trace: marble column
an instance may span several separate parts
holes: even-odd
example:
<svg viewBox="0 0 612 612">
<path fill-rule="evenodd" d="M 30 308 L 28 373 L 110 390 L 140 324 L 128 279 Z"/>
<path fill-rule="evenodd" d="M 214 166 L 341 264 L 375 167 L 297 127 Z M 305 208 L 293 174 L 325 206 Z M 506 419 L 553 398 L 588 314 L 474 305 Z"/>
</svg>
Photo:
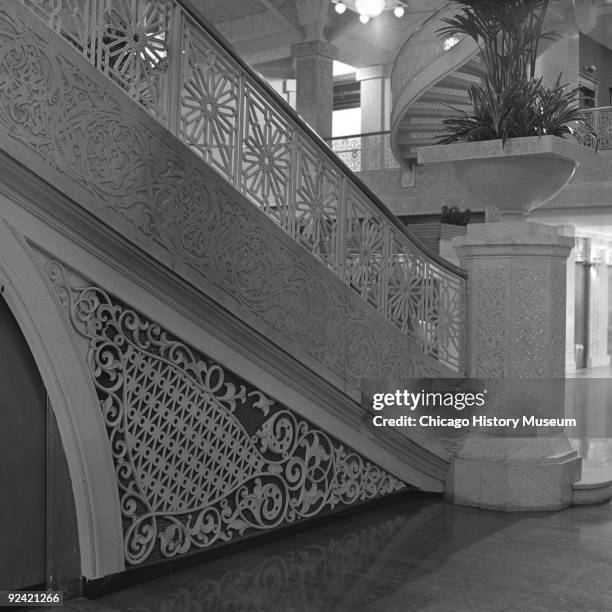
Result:
<svg viewBox="0 0 612 612">
<path fill-rule="evenodd" d="M 356 72 L 356 78 L 360 85 L 361 123 L 361 133 L 385 131 L 389 129 L 391 96 L 390 87 L 390 65 L 375 65 L 363 68 L 359 68 Z"/>
<path fill-rule="evenodd" d="M 566 374 L 575 373 L 577 368 L 575 350 L 575 310 L 576 298 L 575 294 L 576 290 L 576 249 L 574 245 L 568 257 L 566 269 L 566 348 L 565 370 Z M 559 231 L 564 235 L 572 238 L 575 245 L 575 226 L 567 225 L 561 227 Z"/>
<path fill-rule="evenodd" d="M 586 270 L 589 275 L 588 284 L 588 298 L 589 310 L 588 314 L 587 367 L 592 368 L 601 367 L 610 365 L 610 356 L 608 352 L 608 275 L 605 244 L 594 237 L 591 241 L 591 256 L 592 262 Z"/>
<path fill-rule="evenodd" d="M 293 59 L 296 81 L 296 110 L 322 138 L 327 139 L 332 137 L 333 85 L 333 61 L 338 55 L 338 48 L 323 41 L 308 41 L 291 46 L 291 54 Z"/>
<path fill-rule="evenodd" d="M 382 132 L 389 129 L 390 109 L 390 65 L 376 65 L 358 69 L 355 76 L 360 83 L 361 129 L 362 134 Z M 390 140 L 383 135 L 367 137 L 363 145 L 362 153 L 364 157 L 361 162 L 364 170 L 377 170 L 386 166 L 387 147 L 390 154 Z"/>
<path fill-rule="evenodd" d="M 524 427 L 523 417 L 564 418 L 564 404 L 566 286 L 566 261 L 574 242 L 572 238 L 560 235 L 555 227 L 523 221 L 502 220 L 500 223 L 470 224 L 466 235 L 452 240 L 464 267 L 468 272 L 467 369 L 469 378 L 481 379 L 488 392 L 487 401 L 480 414 L 493 418 L 517 418 L 521 424 L 517 429 L 492 426 L 472 427 L 461 450 L 452 462 L 445 489 L 447 497 L 458 504 L 501 510 L 552 510 L 569 506 L 572 500 L 572 483 L 580 477 L 581 460 L 570 446 L 562 427 Z"/>
</svg>

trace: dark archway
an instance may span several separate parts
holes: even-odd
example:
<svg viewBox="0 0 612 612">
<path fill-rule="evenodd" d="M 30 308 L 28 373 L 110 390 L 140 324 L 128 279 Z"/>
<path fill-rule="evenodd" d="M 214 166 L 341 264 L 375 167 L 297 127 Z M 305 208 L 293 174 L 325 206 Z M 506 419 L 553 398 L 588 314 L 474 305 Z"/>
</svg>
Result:
<svg viewBox="0 0 612 612">
<path fill-rule="evenodd" d="M 0 589 L 16 589 L 32 587 L 50 587 L 76 594 L 80 584 L 80 567 L 74 499 L 67 466 L 56 423 L 38 367 L 17 322 L 4 299 L 0 297 L 0 492 L 0 540 L 2 547 L 0 558 Z"/>
</svg>

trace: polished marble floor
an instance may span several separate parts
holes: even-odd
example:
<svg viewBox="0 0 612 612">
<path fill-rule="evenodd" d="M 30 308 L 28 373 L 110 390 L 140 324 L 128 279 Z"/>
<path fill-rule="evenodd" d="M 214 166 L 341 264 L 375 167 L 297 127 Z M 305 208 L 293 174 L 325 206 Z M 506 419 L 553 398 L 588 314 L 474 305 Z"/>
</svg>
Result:
<svg viewBox="0 0 612 612">
<path fill-rule="evenodd" d="M 445 612 L 610 612 L 612 608 L 612 505 L 571 508 L 557 513 L 499 513 L 452 506 L 436 496 L 423 496 L 368 510 L 339 521 L 320 526 L 111 594 L 97 600 L 73 600 L 60 609 L 68 611 L 107 612 L 406 612 L 416 611 Z"/>
</svg>

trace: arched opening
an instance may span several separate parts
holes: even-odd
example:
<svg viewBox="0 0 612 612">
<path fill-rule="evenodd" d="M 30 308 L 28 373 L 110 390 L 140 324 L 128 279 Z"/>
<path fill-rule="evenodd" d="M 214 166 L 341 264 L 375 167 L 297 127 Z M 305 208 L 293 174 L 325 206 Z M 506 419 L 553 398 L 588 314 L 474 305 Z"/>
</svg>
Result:
<svg viewBox="0 0 612 612">
<path fill-rule="evenodd" d="M 0 540 L 2 547 L 0 558 L 0 589 L 51 588 L 64 591 L 66 595 L 77 594 L 80 588 L 80 565 L 75 505 L 66 459 L 54 416 L 42 378 L 25 338 L 5 300 L 0 297 L 0 449 Z"/>
</svg>

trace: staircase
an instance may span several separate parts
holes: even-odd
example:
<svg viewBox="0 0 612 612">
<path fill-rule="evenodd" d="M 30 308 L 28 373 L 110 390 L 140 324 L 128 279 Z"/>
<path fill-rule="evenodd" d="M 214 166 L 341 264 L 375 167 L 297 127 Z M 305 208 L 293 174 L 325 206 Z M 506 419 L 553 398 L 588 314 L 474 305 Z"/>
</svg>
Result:
<svg viewBox="0 0 612 612">
<path fill-rule="evenodd" d="M 436 31 L 443 25 L 441 20 L 452 15 L 456 10 L 454 3 L 446 3 L 436 14 L 422 24 L 421 28 L 408 38 L 398 53 L 391 72 L 391 83 L 393 104 L 391 116 L 391 145 L 397 159 L 408 165 L 414 164 L 419 147 L 434 144 L 443 131 L 442 121 L 453 116 L 455 109 L 469 111 L 471 106 L 467 92 L 471 84 L 481 82 L 484 69 L 475 44 L 470 38 L 440 40 Z"/>
<path fill-rule="evenodd" d="M 481 76 L 484 70 L 479 56 L 474 56 L 451 73 L 444 76 L 432 86 L 422 93 L 403 115 L 397 125 L 396 147 L 400 149 L 402 160 L 416 159 L 418 147 L 436 144 L 438 137 L 444 132 L 443 120 L 451 117 L 455 114 L 454 109 L 461 111 L 468 111 L 472 108 L 469 100 L 468 91 L 471 84 L 481 82 Z"/>
<path fill-rule="evenodd" d="M 410 378 L 463 376 L 466 273 L 428 251 L 204 20 L 175 1 L 133 0 L 41 3 L 36 0 L 0 1 L 0 161 L 3 204 L 0 214 L 0 271 L 7 301 L 21 312 L 52 401 L 69 464 L 79 524 L 83 575 L 91 580 L 194 553 L 415 487 L 441 492 L 452 450 L 445 440 L 401 430 L 372 427 L 367 398 L 361 406 L 361 381 L 370 380 L 397 385 Z"/>
</svg>

